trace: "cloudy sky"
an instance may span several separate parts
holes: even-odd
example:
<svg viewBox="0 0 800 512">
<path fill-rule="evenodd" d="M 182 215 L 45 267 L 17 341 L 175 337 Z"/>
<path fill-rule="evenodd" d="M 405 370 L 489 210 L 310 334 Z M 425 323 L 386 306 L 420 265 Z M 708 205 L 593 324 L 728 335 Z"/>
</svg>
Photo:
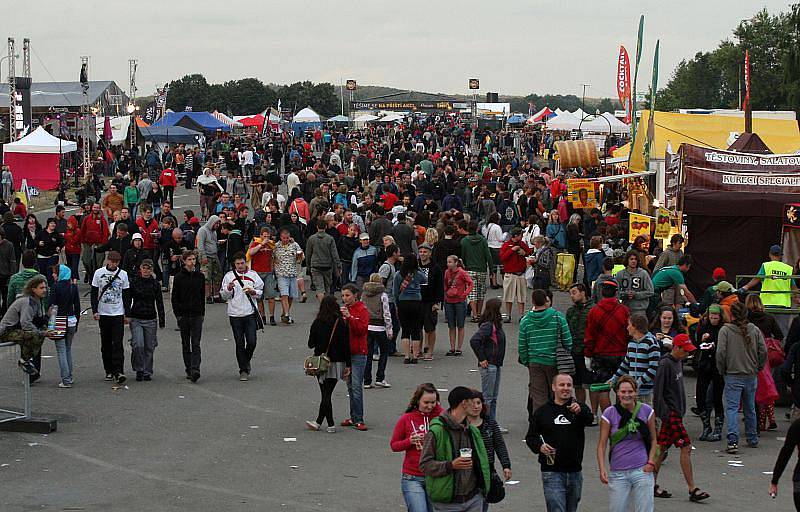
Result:
<svg viewBox="0 0 800 512">
<path fill-rule="evenodd" d="M 32 39 L 32 73 L 34 81 L 77 80 L 81 55 L 91 55 L 91 80 L 114 80 L 127 90 L 129 57 L 139 59 L 139 95 L 151 94 L 155 86 L 190 73 L 203 73 L 211 83 L 254 76 L 266 82 L 287 83 L 302 80 L 338 82 L 343 79 L 354 78 L 360 83 L 447 93 L 466 93 L 468 77 L 481 78 L 481 90 L 512 94 L 542 93 L 581 94 L 582 84 L 589 84 L 587 96 L 615 96 L 614 77 L 619 44 L 624 44 L 633 58 L 639 14 L 645 14 L 645 40 L 642 66 L 648 79 L 656 38 L 661 40 L 660 85 L 667 81 L 676 63 L 700 50 L 713 49 L 741 20 L 750 18 L 762 6 L 773 12 L 789 9 L 787 0 L 692 0 L 483 0 L 392 0 L 308 1 L 240 0 L 139 0 L 128 2 L 117 0 L 19 2 L 4 14 L 2 27 L 22 46 L 23 36 Z M 8 63 L 1 63 L 4 80 Z"/>
</svg>

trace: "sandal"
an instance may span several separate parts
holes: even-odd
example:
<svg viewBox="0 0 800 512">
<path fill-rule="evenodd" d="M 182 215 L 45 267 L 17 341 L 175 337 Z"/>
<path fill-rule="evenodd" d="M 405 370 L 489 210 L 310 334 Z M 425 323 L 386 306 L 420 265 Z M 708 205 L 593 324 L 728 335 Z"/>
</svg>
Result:
<svg viewBox="0 0 800 512">
<path fill-rule="evenodd" d="M 422 358 L 423 361 L 432 361 L 434 360 L 433 356 L 429 354 Z"/>
<path fill-rule="evenodd" d="M 689 493 L 689 498 L 691 502 L 699 502 L 709 498 L 711 496 L 707 492 L 703 491 L 696 487 L 691 491 Z"/>
<path fill-rule="evenodd" d="M 462 356 L 462 351 L 460 350 L 455 350 L 454 352 L 454 356 Z"/>
<path fill-rule="evenodd" d="M 451 349 L 444 355 L 447 356 L 454 356 L 455 354 L 455 350 Z"/>
<path fill-rule="evenodd" d="M 666 490 L 656 485 L 654 488 L 654 497 L 659 498 L 671 498 L 672 494 Z"/>
</svg>

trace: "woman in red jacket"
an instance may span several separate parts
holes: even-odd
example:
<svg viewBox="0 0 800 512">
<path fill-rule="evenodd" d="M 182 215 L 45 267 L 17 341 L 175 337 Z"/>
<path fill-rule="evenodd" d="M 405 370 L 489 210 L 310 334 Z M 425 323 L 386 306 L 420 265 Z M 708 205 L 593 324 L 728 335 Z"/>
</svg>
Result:
<svg viewBox="0 0 800 512">
<path fill-rule="evenodd" d="M 462 356 L 462 347 L 464 339 L 464 329 L 467 310 L 467 297 L 474 287 L 474 281 L 464 269 L 462 260 L 453 254 L 447 257 L 447 268 L 444 278 L 445 300 L 444 308 L 449 330 L 450 351 L 446 352 L 446 356 Z"/>
<path fill-rule="evenodd" d="M 358 299 L 359 290 L 352 282 L 342 286 L 342 300 L 344 305 L 341 309 L 342 315 L 349 329 L 351 370 L 348 380 L 348 388 L 350 408 L 350 417 L 342 422 L 341 426 L 352 427 L 360 431 L 369 430 L 364 422 L 363 403 L 363 383 L 368 351 L 368 345 L 367 340 L 370 315 L 365 304 Z"/>
<path fill-rule="evenodd" d="M 79 274 L 79 268 L 81 249 L 81 233 L 76 216 L 70 216 L 67 222 L 67 229 L 64 234 L 65 246 L 66 262 L 71 271 L 72 281 L 77 282 Z"/>
<path fill-rule="evenodd" d="M 425 490 L 425 477 L 419 467 L 419 458 L 424 438 L 431 420 L 441 414 L 443 410 L 439 404 L 440 396 L 433 383 L 424 383 L 417 387 L 404 414 L 397 421 L 390 443 L 393 452 L 405 452 L 402 466 L 401 487 L 408 512 L 432 512 L 433 508 Z"/>
</svg>

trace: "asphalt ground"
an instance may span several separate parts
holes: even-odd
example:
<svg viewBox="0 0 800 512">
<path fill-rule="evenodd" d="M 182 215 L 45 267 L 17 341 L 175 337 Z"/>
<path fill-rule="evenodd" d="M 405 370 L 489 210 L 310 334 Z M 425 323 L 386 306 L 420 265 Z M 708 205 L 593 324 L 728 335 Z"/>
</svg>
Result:
<svg viewBox="0 0 800 512">
<path fill-rule="evenodd" d="M 34 415 L 58 418 L 58 431 L 46 436 L 0 432 L 0 511 L 165 511 L 272 510 L 305 511 L 404 511 L 400 482 L 402 455 L 390 452 L 389 441 L 395 422 L 404 409 L 414 388 L 421 382 L 434 382 L 438 388 L 448 390 L 460 384 L 480 388 L 475 358 L 468 349 L 461 358 L 443 356 L 448 344 L 443 315 L 438 323 L 436 360 L 431 363 L 404 366 L 399 358 L 390 358 L 386 377 L 392 388 L 365 390 L 365 418 L 370 430 L 363 432 L 339 427 L 337 434 L 306 431 L 303 421 L 316 416 L 320 393 L 315 379 L 303 375 L 302 362 L 307 354 L 308 330 L 317 308 L 312 294 L 308 303 L 295 305 L 295 325 L 268 327 L 259 336 L 250 382 L 239 383 L 232 336 L 224 305 L 208 306 L 204 325 L 202 377 L 196 385 L 184 379 L 178 332 L 167 294 L 167 328 L 160 330 L 153 381 L 137 383 L 130 377 L 124 388 L 116 389 L 103 379 L 97 324 L 84 315 L 74 342 L 75 386 L 71 389 L 58 389 L 58 366 L 52 342 L 44 346 L 43 376 L 33 387 Z M 697 442 L 692 456 L 697 484 L 712 495 L 704 504 L 691 504 L 679 469 L 677 453 L 673 453 L 663 467 L 660 481 L 675 497 L 656 501 L 656 510 L 683 511 L 687 508 L 720 511 L 736 510 L 791 511 L 790 473 L 784 476 L 779 497 L 774 501 L 766 495 L 770 472 L 788 426 L 783 409 L 777 409 L 779 431 L 765 434 L 758 449 L 742 448 L 738 457 L 724 454 L 724 443 Z M 498 420 L 511 431 L 506 436 L 516 485 L 507 486 L 507 500 L 491 508 L 500 511 L 544 510 L 539 464 L 522 441 L 526 431 L 527 370 L 516 363 L 517 318 L 506 326 L 509 343 L 498 405 Z M 595 456 L 598 428 L 587 430 L 581 510 L 605 510 L 608 505 L 607 490 L 599 480 Z M 334 395 L 334 415 L 337 422 L 347 418 L 347 387 L 340 381 Z M 181 188 L 176 193 L 177 213 L 197 203 L 196 195 Z M 700 433 L 700 420 L 690 415 L 685 422 L 692 438 Z M 694 378 L 687 371 L 686 388 L 693 405 Z M 566 294 L 556 295 L 557 307 L 563 311 L 569 303 Z M 0 379 L 14 378 L 15 369 L 1 368 Z M 130 373 L 130 346 L 126 343 L 126 370 Z M 467 340 L 474 330 L 474 324 L 467 324 Z M 15 401 L 19 397 L 0 397 L 0 402 Z"/>
</svg>

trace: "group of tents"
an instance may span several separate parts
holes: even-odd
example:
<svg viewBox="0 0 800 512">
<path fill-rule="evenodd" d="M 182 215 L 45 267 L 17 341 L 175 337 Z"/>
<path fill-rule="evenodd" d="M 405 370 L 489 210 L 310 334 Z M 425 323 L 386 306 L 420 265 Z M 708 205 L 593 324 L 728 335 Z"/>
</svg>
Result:
<svg viewBox="0 0 800 512">
<path fill-rule="evenodd" d="M 617 119 L 613 114 L 608 112 L 598 115 L 588 114 L 579 108 L 573 112 L 557 109 L 552 111 L 549 107 L 545 107 L 528 118 L 520 114 L 511 115 L 506 122 L 511 125 L 525 125 L 544 124 L 548 131 L 569 131 L 580 130 L 586 132 L 609 134 L 630 134 L 630 126 Z"/>
</svg>

